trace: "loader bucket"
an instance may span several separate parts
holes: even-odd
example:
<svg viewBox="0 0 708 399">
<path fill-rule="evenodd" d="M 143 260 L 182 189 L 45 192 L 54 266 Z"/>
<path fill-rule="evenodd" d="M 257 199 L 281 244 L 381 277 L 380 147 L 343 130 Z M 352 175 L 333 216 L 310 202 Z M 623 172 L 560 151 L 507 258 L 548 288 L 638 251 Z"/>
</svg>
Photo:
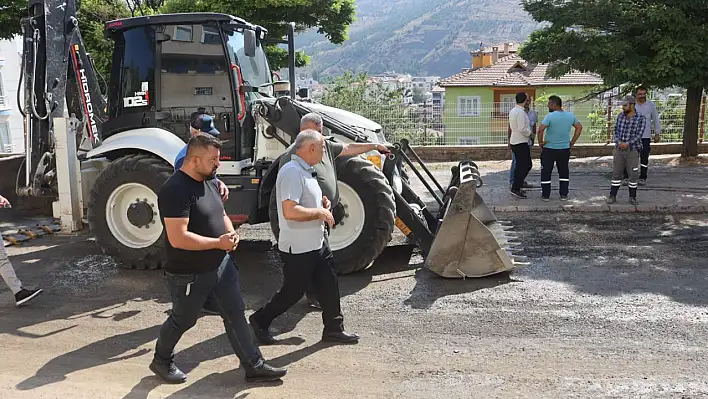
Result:
<svg viewBox="0 0 708 399">
<path fill-rule="evenodd" d="M 506 232 L 510 227 L 499 222 L 477 191 L 479 175 L 475 167 L 463 162 L 459 167 L 459 184 L 449 188 L 439 218 L 442 219 L 425 262 L 425 267 L 443 277 L 452 278 L 482 277 L 511 270 L 515 267 L 515 262 L 507 251 L 513 243 L 509 241 L 512 235 Z"/>
</svg>

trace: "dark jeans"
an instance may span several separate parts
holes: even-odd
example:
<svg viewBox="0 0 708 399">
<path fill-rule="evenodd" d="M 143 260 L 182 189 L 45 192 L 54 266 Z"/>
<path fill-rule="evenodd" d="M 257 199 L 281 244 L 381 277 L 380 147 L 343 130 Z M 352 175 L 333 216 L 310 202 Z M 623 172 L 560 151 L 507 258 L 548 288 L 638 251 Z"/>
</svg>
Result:
<svg viewBox="0 0 708 399">
<path fill-rule="evenodd" d="M 541 154 L 541 163 L 542 167 L 541 174 L 541 178 L 542 196 L 549 199 L 551 190 L 551 178 L 554 166 L 555 164 L 558 168 L 559 180 L 559 194 L 562 196 L 567 196 L 569 191 L 569 169 L 570 149 L 557 149 L 543 148 Z"/>
<path fill-rule="evenodd" d="M 263 357 L 256 343 L 244 314 L 245 306 L 239 287 L 239 273 L 230 256 L 226 255 L 218 269 L 210 272 L 198 274 L 174 274 L 165 272 L 170 293 L 173 303 L 172 312 L 161 328 L 154 356 L 156 362 L 167 364 L 174 359 L 174 348 L 183 334 L 195 325 L 207 297 L 211 296 L 224 321 L 227 336 L 234 351 L 244 368 L 250 368 L 257 364 Z"/>
<path fill-rule="evenodd" d="M 283 286 L 266 305 L 255 312 L 253 316 L 256 323 L 263 329 L 267 329 L 275 318 L 282 314 L 299 301 L 313 280 L 317 299 L 322 307 L 322 318 L 325 332 L 343 332 L 343 318 L 340 306 L 340 295 L 336 273 L 333 267 L 333 256 L 326 239 L 321 249 L 300 254 L 287 253 L 279 251 L 284 264 L 283 269 Z"/>
<path fill-rule="evenodd" d="M 651 138 L 642 138 L 642 150 L 640 153 L 640 170 L 639 179 L 643 180 L 647 179 L 649 157 L 651 149 Z M 625 171 L 622 178 L 626 179 L 630 178 L 626 170 Z"/>
<path fill-rule="evenodd" d="M 528 143 L 520 143 L 522 144 L 511 145 L 512 151 L 516 159 L 516 168 L 514 172 L 514 181 L 512 187 L 513 190 L 517 191 L 521 189 L 526 178 L 532 167 L 532 162 L 530 148 Z"/>
</svg>

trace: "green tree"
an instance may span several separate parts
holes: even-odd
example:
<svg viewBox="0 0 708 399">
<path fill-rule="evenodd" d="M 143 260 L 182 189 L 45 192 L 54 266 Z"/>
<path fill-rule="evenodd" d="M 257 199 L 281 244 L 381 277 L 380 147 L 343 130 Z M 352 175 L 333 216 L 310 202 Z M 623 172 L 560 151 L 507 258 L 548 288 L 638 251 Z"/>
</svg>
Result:
<svg viewBox="0 0 708 399">
<path fill-rule="evenodd" d="M 650 87 L 661 88 L 679 86 L 687 89 L 687 100 L 685 110 L 682 157 L 696 156 L 700 102 L 704 87 L 708 82 L 708 69 L 703 68 L 704 56 L 708 51 L 708 7 L 705 2 L 686 0 L 522 0 L 523 7 L 536 21 L 551 23 L 546 27 L 535 31 L 520 51 L 520 56 L 530 62 L 551 63 L 550 75 L 556 77 L 575 70 L 596 72 L 603 77 L 607 89 L 625 84 L 634 85 L 642 84 Z"/>
<path fill-rule="evenodd" d="M 78 10 L 77 15 L 80 29 L 88 51 L 92 56 L 100 73 L 106 76 L 109 71 L 109 66 L 111 61 L 112 43 L 103 38 L 104 22 L 114 19 L 130 16 L 130 11 L 125 0 L 79 0 L 76 5 Z M 21 34 L 21 28 L 20 19 L 27 15 L 28 0 L 6 0 L 0 7 L 0 39 L 10 39 L 15 35 Z"/>
<path fill-rule="evenodd" d="M 183 12 L 217 12 L 231 14 L 260 25 L 268 29 L 270 38 L 282 38 L 287 34 L 289 22 L 296 22 L 296 31 L 302 31 L 315 27 L 333 43 L 340 44 L 348 38 L 348 29 L 355 17 L 354 0 L 256 0 L 252 1 L 230 0 L 77 0 L 79 25 L 88 50 L 96 60 L 97 68 L 106 77 L 109 72 L 108 67 L 111 61 L 112 43 L 103 38 L 104 23 L 109 20 L 145 14 Z M 0 6 L 0 39 L 8 39 L 21 32 L 20 18 L 27 14 L 28 0 L 4 0 Z M 287 66 L 287 51 L 275 45 L 266 47 L 271 67 L 275 70 Z M 310 58 L 299 51 L 296 55 L 296 65 L 300 67 L 308 64 Z"/>
<path fill-rule="evenodd" d="M 428 127 L 428 118 L 416 107 L 408 107 L 403 104 L 403 89 L 392 89 L 380 83 L 371 82 L 365 73 L 355 74 L 347 71 L 344 75 L 333 78 L 326 82 L 328 86 L 320 100 L 322 104 L 346 110 L 363 116 L 381 125 L 386 139 L 392 143 L 406 137 L 413 145 L 429 145 L 440 144 L 437 136 Z"/>
<path fill-rule="evenodd" d="M 318 26 L 318 33 L 325 34 L 329 41 L 335 44 L 340 44 L 348 39 L 348 28 L 355 18 L 355 9 L 354 0 L 256 0 L 252 1 L 232 0 L 167 0 L 161 10 L 163 12 L 214 12 L 225 13 L 240 17 L 252 23 L 259 24 L 268 30 L 268 36 L 272 38 L 281 38 L 287 35 L 289 22 L 296 22 L 296 32 L 301 32 Z M 275 45 L 271 45 L 266 49 L 272 69 L 278 69 L 287 66 L 287 51 Z M 309 58 L 303 52 L 297 52 L 295 64 L 299 67 L 307 65 Z"/>
<path fill-rule="evenodd" d="M 21 33 L 20 20 L 23 17 L 27 15 L 28 0 L 3 0 L 0 4 L 0 39 L 6 40 L 11 38 L 15 35 Z"/>
</svg>

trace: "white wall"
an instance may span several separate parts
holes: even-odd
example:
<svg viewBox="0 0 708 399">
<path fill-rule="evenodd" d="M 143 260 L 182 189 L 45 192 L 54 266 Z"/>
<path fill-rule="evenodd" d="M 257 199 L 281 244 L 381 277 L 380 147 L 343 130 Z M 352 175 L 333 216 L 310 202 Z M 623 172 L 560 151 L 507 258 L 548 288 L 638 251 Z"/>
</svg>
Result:
<svg viewBox="0 0 708 399">
<path fill-rule="evenodd" d="M 8 101 L 9 111 L 0 112 L 0 123 L 9 122 L 12 144 L 14 145 L 13 152 L 18 153 L 24 152 L 24 134 L 23 119 L 17 107 L 17 87 L 20 74 L 22 43 L 22 38 L 18 36 L 13 40 L 4 40 L 0 41 L 0 55 L 4 60 L 4 64 L 0 70 L 2 77 L 3 95 Z M 0 152 L 5 151 L 1 147 Z"/>
</svg>

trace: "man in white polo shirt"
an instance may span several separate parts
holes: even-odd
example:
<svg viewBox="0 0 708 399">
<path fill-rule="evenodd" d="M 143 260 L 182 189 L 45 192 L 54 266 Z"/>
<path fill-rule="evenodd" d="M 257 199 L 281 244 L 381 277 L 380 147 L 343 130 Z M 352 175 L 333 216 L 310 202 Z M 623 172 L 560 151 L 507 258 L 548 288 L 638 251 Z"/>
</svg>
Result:
<svg viewBox="0 0 708 399">
<path fill-rule="evenodd" d="M 334 224 L 330 200 L 323 195 L 313 168 L 322 160 L 325 144 L 325 137 L 315 130 L 307 129 L 298 134 L 295 143 L 295 153 L 287 163 L 279 170 L 276 182 L 277 204 L 279 227 L 278 250 L 284 263 L 283 270 L 284 279 L 282 288 L 276 293 L 269 303 L 255 312 L 249 319 L 252 328 L 257 339 L 264 345 L 276 343 L 268 328 L 274 319 L 285 312 L 302 298 L 313 279 L 317 298 L 322 308 L 324 328 L 322 340 L 343 343 L 355 343 L 360 339 L 358 335 L 344 332 L 337 276 L 333 266 L 333 255 L 325 238 L 325 222 L 330 228 Z"/>
</svg>

